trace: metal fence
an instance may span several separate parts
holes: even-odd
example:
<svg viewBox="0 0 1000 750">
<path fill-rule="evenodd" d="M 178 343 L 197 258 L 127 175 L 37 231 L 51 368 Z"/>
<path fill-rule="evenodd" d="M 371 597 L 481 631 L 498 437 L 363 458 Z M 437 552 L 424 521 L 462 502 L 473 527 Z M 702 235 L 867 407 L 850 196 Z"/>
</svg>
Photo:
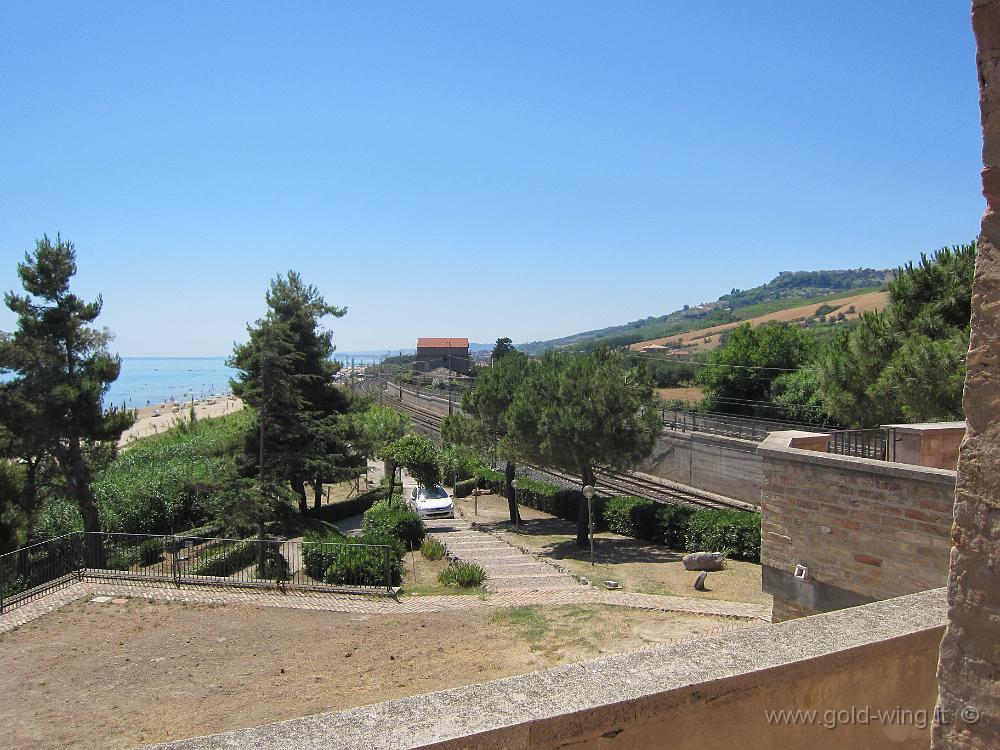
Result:
<svg viewBox="0 0 1000 750">
<path fill-rule="evenodd" d="M 0 555 L 0 613 L 80 581 L 157 582 L 181 586 L 186 584 L 277 589 L 283 591 L 309 591 L 395 595 L 399 573 L 398 557 L 389 545 L 292 541 L 276 539 L 235 539 L 161 535 L 78 532 Z"/>
<path fill-rule="evenodd" d="M 756 441 L 763 441 L 770 432 L 785 430 L 796 430 L 817 431 L 824 430 L 821 426 L 787 421 L 744 417 L 719 413 L 661 408 L 661 421 L 667 429 L 684 432 L 699 432 L 723 435 Z"/>
<path fill-rule="evenodd" d="M 827 449 L 829 453 L 887 461 L 896 461 L 895 445 L 896 441 L 895 428 L 881 427 L 869 429 L 836 431 L 830 434 Z"/>
</svg>

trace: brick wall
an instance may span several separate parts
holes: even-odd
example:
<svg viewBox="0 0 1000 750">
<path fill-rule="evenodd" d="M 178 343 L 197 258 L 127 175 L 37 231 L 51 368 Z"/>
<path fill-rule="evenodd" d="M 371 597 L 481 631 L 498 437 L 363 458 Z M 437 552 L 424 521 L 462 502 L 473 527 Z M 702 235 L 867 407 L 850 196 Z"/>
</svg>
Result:
<svg viewBox="0 0 1000 750">
<path fill-rule="evenodd" d="M 786 432 L 772 434 L 758 449 L 762 460 L 762 572 L 764 589 L 775 596 L 774 617 L 776 621 L 941 587 L 945 582 L 948 568 L 955 472 L 821 453 L 787 447 L 797 433 Z M 809 567 L 808 580 L 795 579 L 793 572 L 798 564 Z"/>
</svg>

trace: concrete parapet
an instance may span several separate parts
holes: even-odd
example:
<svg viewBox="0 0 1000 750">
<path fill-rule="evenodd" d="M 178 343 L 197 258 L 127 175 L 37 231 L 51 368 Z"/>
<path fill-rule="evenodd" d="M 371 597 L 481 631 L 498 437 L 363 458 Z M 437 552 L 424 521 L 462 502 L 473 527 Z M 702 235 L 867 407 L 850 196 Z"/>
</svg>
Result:
<svg viewBox="0 0 1000 750">
<path fill-rule="evenodd" d="M 618 747 L 639 750 L 669 747 L 673 749 L 807 747 L 816 750 L 851 748 L 926 748 L 936 692 L 935 667 L 945 616 L 944 591 L 936 590 L 838 612 L 575 664 L 480 684 L 207 737 L 157 745 L 158 750 L 225 750 L 236 749 L 302 750 L 356 748 L 404 750 L 416 748 L 500 750 Z M 775 713 L 785 710 L 811 712 L 797 715 Z"/>
<path fill-rule="evenodd" d="M 893 430 L 895 443 L 894 448 L 894 459 L 898 462 L 928 467 L 935 467 L 954 471 L 957 467 L 959 449 L 966 430 L 965 421 L 936 423 L 883 425 Z"/>
</svg>

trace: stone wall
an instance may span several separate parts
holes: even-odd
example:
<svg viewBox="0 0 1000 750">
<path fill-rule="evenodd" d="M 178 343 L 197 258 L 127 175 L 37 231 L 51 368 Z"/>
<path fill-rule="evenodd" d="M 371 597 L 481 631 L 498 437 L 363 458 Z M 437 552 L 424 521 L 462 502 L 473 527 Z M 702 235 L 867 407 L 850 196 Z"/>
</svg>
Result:
<svg viewBox="0 0 1000 750">
<path fill-rule="evenodd" d="M 946 580 L 950 539 L 955 472 L 816 452 L 788 446 L 804 433 L 773 433 L 758 449 L 762 462 L 762 576 L 764 589 L 775 597 L 773 618 L 778 621 L 807 614 L 833 610 L 942 586 Z M 795 577 L 798 564 L 808 568 L 808 578 Z"/>
<path fill-rule="evenodd" d="M 939 709 L 949 713 L 973 706 L 982 718 L 974 724 L 955 722 L 935 726 L 932 747 L 939 750 L 1000 748 L 1000 213 L 1000 7 L 1000 0 L 974 0 L 972 23 L 977 43 L 981 120 L 984 144 L 982 182 L 988 208 L 982 220 L 972 298 L 972 328 L 963 405 L 968 428 L 959 459 L 951 565 L 948 582 L 949 622 L 941 648 L 939 671 Z"/>
</svg>

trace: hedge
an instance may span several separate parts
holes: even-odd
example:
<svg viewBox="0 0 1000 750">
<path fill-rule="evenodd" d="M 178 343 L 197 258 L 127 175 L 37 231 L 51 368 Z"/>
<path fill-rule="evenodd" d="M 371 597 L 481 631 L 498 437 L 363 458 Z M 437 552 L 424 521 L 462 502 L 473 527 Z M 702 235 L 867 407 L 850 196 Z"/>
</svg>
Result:
<svg viewBox="0 0 1000 750">
<path fill-rule="evenodd" d="M 580 490 L 533 480 L 525 477 L 517 477 L 518 485 L 516 492 L 517 503 L 576 523 L 578 517 L 580 501 L 584 498 Z M 494 493 L 502 495 L 506 492 L 506 478 L 503 473 L 491 470 L 480 470 L 477 474 L 480 484 Z M 607 499 L 599 496 L 592 499 L 595 525 L 600 527 L 603 523 L 603 510 Z"/>
<path fill-rule="evenodd" d="M 385 573 L 386 562 L 384 549 L 367 545 L 371 542 L 361 538 L 350 538 L 334 557 L 324 573 L 323 579 L 326 583 L 353 586 L 386 586 Z M 398 584 L 402 577 L 402 555 L 389 553 L 389 571 L 392 584 Z"/>
<path fill-rule="evenodd" d="M 319 534 L 314 532 L 306 534 L 301 545 L 304 568 L 309 576 L 317 581 L 321 581 L 327 568 L 334 558 L 337 548 L 323 546 L 329 544 L 346 544 L 347 536 L 335 531 L 331 531 L 325 534 Z"/>
<path fill-rule="evenodd" d="M 374 488 L 351 499 L 322 506 L 318 509 L 309 509 L 308 515 L 330 523 L 334 523 L 355 516 L 364 514 L 377 502 L 385 497 L 386 491 L 380 488 Z"/>
<path fill-rule="evenodd" d="M 759 514 L 736 510 L 698 510 L 691 514 L 688 520 L 685 547 L 687 551 L 720 551 L 730 558 L 759 563 L 761 535 Z"/>
<path fill-rule="evenodd" d="M 688 526 L 690 518 L 697 510 L 688 506 L 678 505 L 659 505 L 656 514 L 656 531 L 653 541 L 676 550 L 685 549 Z"/>
<path fill-rule="evenodd" d="M 166 539 L 155 537 L 130 546 L 120 546 L 112 542 L 106 543 L 106 547 L 110 547 L 114 544 L 112 551 L 105 554 L 105 568 L 112 570 L 127 570 L 137 565 L 151 565 L 161 560 L 163 556 Z"/>
<path fill-rule="evenodd" d="M 366 536 L 375 536 L 384 535 L 398 539 L 408 548 L 415 549 L 419 547 L 425 535 L 425 527 L 418 514 L 414 511 L 401 503 L 390 504 L 387 500 L 380 500 L 364 513 L 362 524 L 362 530 Z"/>
<path fill-rule="evenodd" d="M 220 577 L 226 577 L 253 564 L 257 560 L 258 545 L 253 541 L 249 541 L 224 544 L 199 552 L 197 563 L 183 571 L 184 575 L 194 575 Z"/>
<path fill-rule="evenodd" d="M 649 541 L 656 541 L 658 534 L 657 515 L 658 503 L 648 499 L 631 496 L 617 496 L 606 500 L 603 516 L 608 529 L 616 533 Z"/>
<path fill-rule="evenodd" d="M 729 558 L 760 563 L 760 516 L 756 513 L 737 510 L 697 510 L 688 506 L 661 504 L 648 499 L 631 496 L 619 496 L 608 498 L 597 496 L 592 499 L 596 527 L 604 527 L 616 533 L 665 545 L 673 549 L 692 551 L 721 551 Z M 517 503 L 576 523 L 582 493 L 578 490 L 518 477 Z M 491 470 L 481 470 L 476 473 L 479 484 L 498 494 L 504 494 L 506 486 L 505 474 Z"/>
<path fill-rule="evenodd" d="M 222 535 L 225 529 L 225 523 L 221 521 L 212 521 L 212 522 L 196 527 L 187 530 L 181 533 L 164 538 L 164 549 L 168 552 L 176 552 L 184 546 L 186 542 L 190 541 L 195 544 L 204 539 L 218 537 Z"/>
</svg>

